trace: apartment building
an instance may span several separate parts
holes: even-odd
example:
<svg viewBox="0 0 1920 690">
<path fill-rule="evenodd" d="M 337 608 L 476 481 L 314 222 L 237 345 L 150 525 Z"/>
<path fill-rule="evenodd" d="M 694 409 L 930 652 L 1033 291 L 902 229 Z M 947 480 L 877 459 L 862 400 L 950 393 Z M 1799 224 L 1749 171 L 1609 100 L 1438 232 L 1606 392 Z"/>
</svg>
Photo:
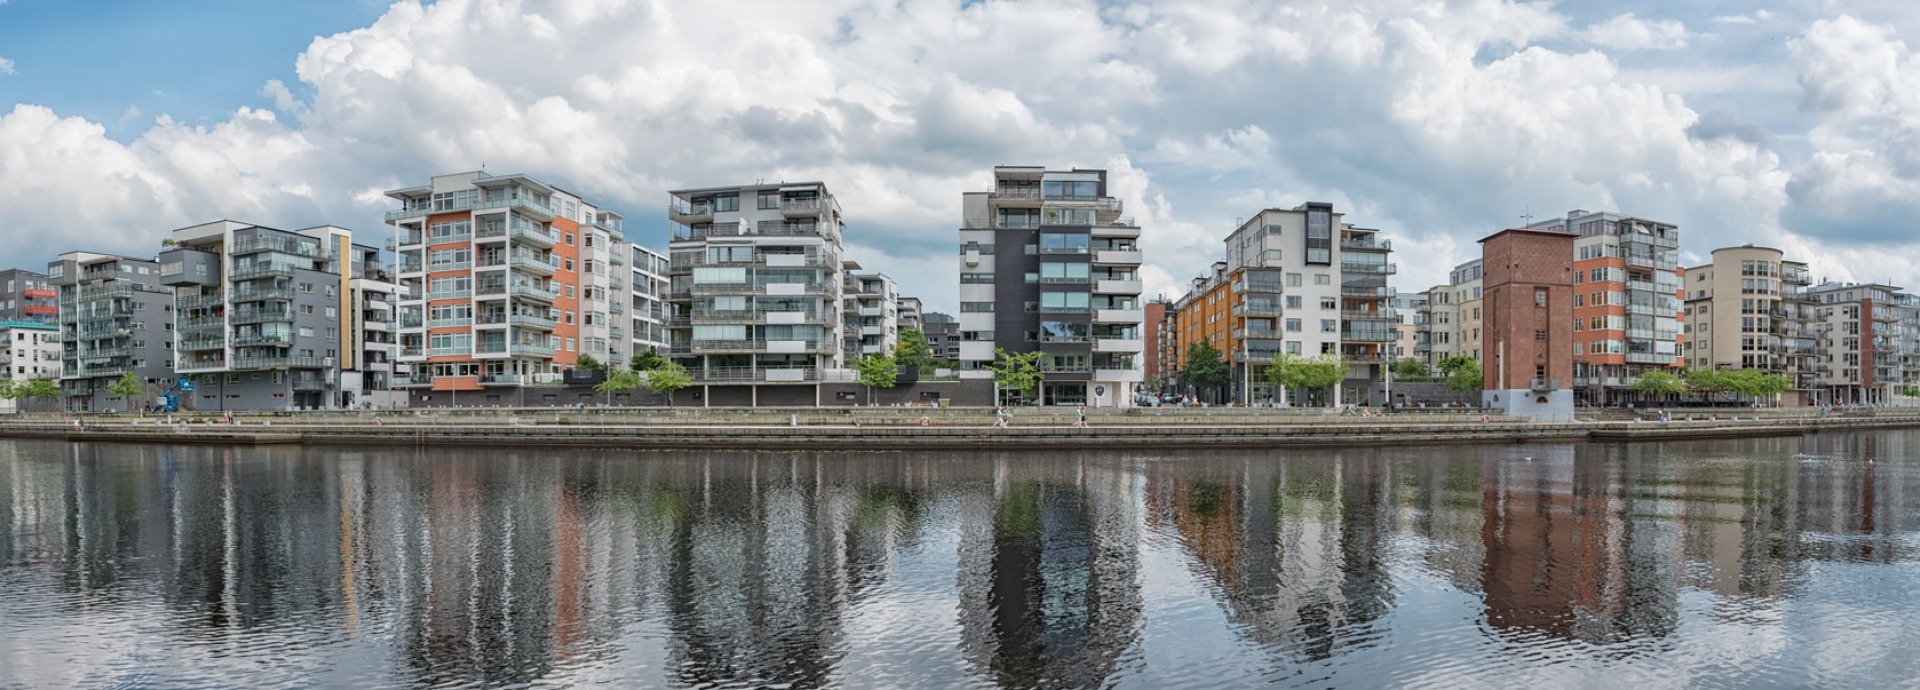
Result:
<svg viewBox="0 0 1920 690">
<path fill-rule="evenodd" d="M 58 324 L 35 320 L 16 320 L 0 321 L 0 387 L 11 386 L 16 382 L 37 379 L 57 380 L 61 373 L 61 346 Z M 27 409 L 45 409 L 30 407 L 29 401 L 0 398 L 0 414 L 8 414 Z"/>
<path fill-rule="evenodd" d="M 395 381 L 410 376 L 410 367 L 398 363 L 397 311 L 402 292 L 379 247 L 346 241 L 342 243 L 343 259 L 339 263 L 347 278 L 343 314 L 339 396 L 335 403 L 340 408 L 389 409 L 406 407 L 408 402 L 406 391 L 394 388 Z"/>
<path fill-rule="evenodd" d="M 1677 369 L 1682 364 L 1679 319 L 1682 307 L 1681 278 L 1677 262 L 1679 231 L 1673 224 L 1615 213 L 1574 210 L 1561 217 L 1528 224 L 1529 229 L 1566 232 L 1576 235 L 1574 269 L 1575 299 L 1574 378 L 1577 399 L 1593 404 L 1612 405 L 1631 398 L 1628 388 L 1644 371 Z"/>
<path fill-rule="evenodd" d="M 1058 405 L 1127 406 L 1142 375 L 1139 359 L 1143 356 L 1139 229 L 1123 212 L 1121 201 L 1108 194 L 1105 170 L 1047 170 L 1041 167 L 996 166 L 993 190 L 963 194 L 963 219 L 959 234 L 961 377 L 990 380 L 995 346 L 1014 353 L 1042 352 L 1041 367 L 1047 372 L 1038 394 L 1040 404 Z"/>
<path fill-rule="evenodd" d="M 1484 354 L 1482 405 L 1538 420 L 1571 421 L 1575 401 L 1569 384 L 1574 372 L 1574 357 L 1567 345 L 1574 335 L 1573 235 L 1555 230 L 1509 229 L 1482 239 L 1484 293 L 1481 301 L 1484 314 L 1480 351 Z"/>
<path fill-rule="evenodd" d="M 173 385 L 173 290 L 160 285 L 159 264 L 154 260 L 76 251 L 62 254 L 48 265 L 47 277 L 59 293 L 62 407 L 71 411 L 131 411 L 152 403 L 152 396 Z M 150 389 L 143 399 L 134 400 L 111 393 L 108 389 L 125 374 L 132 372 Z"/>
<path fill-rule="evenodd" d="M 1484 282 L 1484 263 L 1482 259 L 1473 259 L 1456 266 L 1450 273 L 1450 287 L 1457 317 L 1454 322 L 1453 340 L 1457 345 L 1454 354 L 1465 356 L 1484 362 L 1483 354 L 1484 306 L 1483 302 Z"/>
<path fill-rule="evenodd" d="M 890 355 L 898 348 L 900 326 L 898 285 L 892 278 L 881 273 L 862 272 L 860 265 L 853 261 L 845 261 L 842 306 L 843 331 L 844 335 L 843 360 L 849 363 L 869 355 Z"/>
<path fill-rule="evenodd" d="M 1387 278 L 1397 270 L 1388 260 L 1392 246 L 1375 231 L 1346 224 L 1330 204 L 1312 202 L 1290 209 L 1264 209 L 1242 224 L 1226 237 L 1226 261 L 1215 263 L 1210 274 L 1195 278 L 1190 292 L 1169 306 L 1167 338 L 1175 341 L 1167 358 L 1171 374 L 1185 369 L 1186 347 L 1202 340 L 1212 341 L 1230 365 L 1233 380 L 1220 403 L 1261 404 L 1275 402 L 1263 372 L 1279 353 L 1338 355 L 1349 364 L 1349 377 L 1330 394 L 1344 404 L 1381 404 L 1385 391 L 1375 391 L 1376 383 L 1383 383 L 1392 345 L 1398 337 Z M 1288 400 L 1305 404 L 1326 404 L 1319 391 L 1292 391 Z M 1187 382 L 1175 392 L 1204 394 Z M 1303 393 L 1314 399 L 1293 400 Z"/>
<path fill-rule="evenodd" d="M 846 326 L 842 311 L 846 279 L 843 252 L 844 223 L 839 204 L 822 182 L 801 182 L 688 189 L 670 192 L 669 216 L 672 224 L 669 300 L 673 317 L 669 331 L 672 357 L 686 365 L 700 386 L 699 394 L 708 405 L 819 405 L 819 380 L 846 367 Z"/>
<path fill-rule="evenodd" d="M 1163 364 L 1163 355 L 1164 341 L 1163 332 L 1170 304 L 1164 298 L 1155 298 L 1146 305 L 1143 316 L 1143 383 L 1148 387 L 1153 387 L 1163 384 L 1168 373 Z"/>
<path fill-rule="evenodd" d="M 898 314 L 899 328 L 903 331 L 911 329 L 924 333 L 925 327 L 924 314 L 922 300 L 916 297 L 903 296 L 898 299 Z"/>
<path fill-rule="evenodd" d="M 1818 331 L 1818 349 L 1812 366 L 1818 370 L 1820 387 L 1813 392 L 1814 404 L 1885 404 L 1895 401 L 1910 386 L 1920 386 L 1920 298 L 1895 286 L 1875 283 L 1844 283 L 1826 282 L 1811 287 L 1806 291 L 1814 313 L 1813 327 Z"/>
<path fill-rule="evenodd" d="M 628 261 L 630 291 L 624 303 L 617 298 L 608 306 L 615 321 L 624 317 L 628 319 L 627 329 L 630 341 L 625 349 L 630 353 L 628 358 L 651 349 L 665 357 L 670 349 L 669 325 L 672 315 L 666 298 L 670 295 L 669 279 L 670 273 L 668 257 L 660 252 L 635 244 L 626 244 L 624 250 L 629 256 Z"/>
<path fill-rule="evenodd" d="M 44 274 L 24 269 L 14 268 L 0 271 L 0 321 L 28 321 L 52 324 L 58 320 L 58 293 Z"/>
<path fill-rule="evenodd" d="M 1436 285 L 1421 293 L 1425 297 L 1424 308 L 1416 318 L 1419 332 L 1416 336 L 1416 355 L 1431 367 L 1448 358 L 1461 354 L 1461 343 L 1458 335 L 1459 311 L 1452 285 Z"/>
<path fill-rule="evenodd" d="M 925 312 L 923 318 L 923 330 L 928 342 L 930 356 L 935 359 L 956 362 L 960 359 L 959 321 L 951 315 L 940 312 Z"/>
<path fill-rule="evenodd" d="M 1682 270 L 1684 296 L 1681 353 L 1685 365 L 1694 369 L 1754 369 L 1788 376 L 1802 394 L 1782 396 L 1783 404 L 1803 404 L 1812 398 L 1804 392 L 1820 385 L 1820 368 L 1814 366 L 1819 350 L 1819 334 L 1813 326 L 1815 307 L 1806 294 L 1811 277 L 1804 263 L 1786 260 L 1781 250 L 1747 245 L 1713 250 L 1711 263 Z"/>
<path fill-rule="evenodd" d="M 355 316 L 363 312 L 351 290 L 351 271 L 342 269 L 343 260 L 352 261 L 351 234 L 345 229 L 328 226 L 290 232 L 233 221 L 218 221 L 174 230 L 159 260 L 160 285 L 173 290 L 174 372 L 195 380 L 195 392 L 180 399 L 189 410 L 327 409 L 339 406 L 344 396 L 339 375 L 349 359 L 357 371 L 365 354 L 356 342 Z"/>
<path fill-rule="evenodd" d="M 1422 359 L 1423 346 L 1420 337 L 1426 331 L 1421 320 L 1428 312 L 1425 293 L 1412 292 L 1396 292 L 1389 302 L 1389 315 L 1393 320 L 1395 339 L 1387 354 L 1390 365 L 1404 359 Z"/>
<path fill-rule="evenodd" d="M 525 386 L 556 382 L 584 354 L 603 362 L 624 360 L 632 355 L 627 318 L 614 319 L 614 305 L 631 306 L 628 264 L 631 254 L 622 229 L 622 216 L 569 191 L 527 176 L 468 172 L 432 177 L 428 185 L 387 191 L 402 207 L 385 215 L 397 234 L 391 246 L 398 258 L 397 273 L 403 296 L 399 309 L 399 362 L 411 365 L 411 376 L 400 382 L 423 402 L 437 404 L 466 392 L 476 404 L 529 404 L 549 401 L 550 393 L 530 400 Z"/>
</svg>

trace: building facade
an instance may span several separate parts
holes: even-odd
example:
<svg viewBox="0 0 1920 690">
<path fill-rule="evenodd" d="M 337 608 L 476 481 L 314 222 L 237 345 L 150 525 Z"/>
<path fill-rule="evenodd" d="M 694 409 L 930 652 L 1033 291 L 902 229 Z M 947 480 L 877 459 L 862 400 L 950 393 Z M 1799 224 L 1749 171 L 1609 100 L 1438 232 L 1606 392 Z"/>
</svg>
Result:
<svg viewBox="0 0 1920 690">
<path fill-rule="evenodd" d="M 58 292 L 44 274 L 25 269 L 13 268 L 0 271 L 0 321 L 14 322 L 25 321 L 54 324 L 58 317 Z"/>
<path fill-rule="evenodd" d="M 1143 389 L 1152 392 L 1158 392 L 1164 385 L 1167 372 L 1163 363 L 1163 332 L 1170 304 L 1164 299 L 1157 298 L 1146 304 L 1143 316 Z"/>
<path fill-rule="evenodd" d="M 1813 365 L 1819 369 L 1819 384 L 1812 394 L 1814 404 L 1881 405 L 1898 401 L 1920 384 L 1920 298 L 1889 284 L 1826 283 L 1811 286 L 1806 293 L 1813 306 L 1813 327 L 1818 333 L 1818 354 Z"/>
<path fill-rule="evenodd" d="M 671 319 L 671 310 L 667 300 L 670 293 L 669 279 L 670 273 L 668 257 L 660 252 L 635 244 L 627 244 L 624 248 L 627 258 L 629 292 L 624 303 L 616 299 L 609 307 L 615 320 L 626 318 L 629 343 L 626 349 L 631 356 L 652 350 L 664 357 L 670 350 L 669 326 Z"/>
<path fill-rule="evenodd" d="M 1014 353 L 1042 352 L 1040 367 L 1047 372 L 1037 396 L 1041 405 L 1127 406 L 1143 374 L 1138 362 L 1143 355 L 1139 228 L 1122 215 L 1122 202 L 1108 194 L 1105 170 L 1049 170 L 1039 167 L 996 166 L 992 191 L 964 193 L 960 249 L 960 283 L 961 377 L 990 380 L 995 347 Z"/>
<path fill-rule="evenodd" d="M 957 320 L 951 315 L 940 312 L 926 312 L 923 316 L 923 332 L 927 338 L 930 356 L 935 359 L 950 362 L 957 362 L 960 357 L 959 325 Z"/>
<path fill-rule="evenodd" d="M 843 313 L 845 277 L 841 207 L 823 183 L 806 182 L 720 187 L 671 191 L 669 214 L 673 230 L 670 252 L 671 356 L 686 366 L 709 404 L 721 404 L 716 395 L 729 404 L 820 404 L 818 382 L 846 369 L 846 326 Z"/>
<path fill-rule="evenodd" d="M 599 207 L 578 195 L 526 176 L 471 172 L 433 177 L 428 185 L 386 192 L 403 205 L 385 216 L 397 235 L 393 243 L 402 298 L 399 309 L 399 361 L 411 367 L 411 375 L 401 383 L 421 401 L 439 402 L 466 393 L 474 404 L 533 404 L 524 387 L 555 382 L 584 355 L 603 362 L 623 361 L 632 354 L 625 318 L 613 319 L 613 305 L 631 306 L 626 265 L 630 256 L 619 213 Z"/>
<path fill-rule="evenodd" d="M 0 320 L 0 386 L 10 386 L 16 383 L 36 379 L 59 380 L 61 372 L 61 347 L 58 324 L 36 320 Z M 0 414 L 8 414 L 28 409 L 44 409 L 27 400 L 0 397 Z"/>
<path fill-rule="evenodd" d="M 1797 392 L 1781 397 L 1782 404 L 1805 404 L 1812 399 L 1811 391 L 1821 386 L 1819 336 L 1814 326 L 1815 308 L 1806 291 L 1811 278 L 1804 263 L 1787 260 L 1779 249 L 1749 245 L 1714 249 L 1711 263 L 1682 270 L 1684 295 L 1681 353 L 1686 366 L 1693 369 L 1752 369 L 1789 376 Z"/>
<path fill-rule="evenodd" d="M 1564 217 L 1532 223 L 1527 228 L 1577 234 L 1574 250 L 1575 312 L 1577 329 L 1574 336 L 1576 397 L 1586 403 L 1604 405 L 1618 404 L 1634 397 L 1627 389 L 1644 371 L 1673 371 L 1682 365 L 1679 316 L 1682 308 L 1681 277 L 1677 262 L 1679 230 L 1672 224 L 1614 213 L 1573 210 Z"/>
<path fill-rule="evenodd" d="M 69 411 L 120 412 L 139 410 L 174 383 L 173 360 L 173 290 L 160 285 L 159 264 L 153 260 L 77 251 L 62 254 L 48 265 L 47 278 L 59 290 L 62 408 Z M 144 385 L 143 394 L 131 398 L 110 392 L 111 385 L 130 372 Z"/>
<path fill-rule="evenodd" d="M 882 273 L 862 272 L 860 266 L 851 260 L 844 263 L 842 312 L 844 339 L 843 361 L 850 363 L 868 355 L 886 356 L 895 353 L 899 340 L 900 320 L 898 286 L 892 278 Z"/>
<path fill-rule="evenodd" d="M 1566 343 L 1572 342 L 1574 314 L 1573 256 L 1574 234 L 1551 230 L 1512 229 L 1481 239 L 1484 267 L 1483 320 L 1481 351 L 1484 357 L 1482 405 L 1538 420 L 1571 421 L 1575 405 L 1570 383 L 1574 373 L 1574 357 Z"/>
</svg>

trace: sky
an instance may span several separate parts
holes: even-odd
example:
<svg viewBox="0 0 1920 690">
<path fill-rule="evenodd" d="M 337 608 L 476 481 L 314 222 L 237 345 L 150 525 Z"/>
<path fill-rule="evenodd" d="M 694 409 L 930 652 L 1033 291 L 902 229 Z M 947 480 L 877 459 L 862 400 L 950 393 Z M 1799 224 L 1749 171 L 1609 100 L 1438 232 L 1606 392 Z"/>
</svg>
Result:
<svg viewBox="0 0 1920 690">
<path fill-rule="evenodd" d="M 290 229 L 330 223 L 386 237 L 384 190 L 424 184 L 430 175 L 471 170 L 533 174 L 625 214 L 629 239 L 664 251 L 666 190 L 779 180 L 824 180 L 845 210 L 849 258 L 891 275 L 935 311 L 954 311 L 961 193 L 989 189 L 993 165 L 1102 168 L 1142 231 L 1147 292 L 1171 297 L 1222 255 L 1225 234 L 1260 209 L 1322 200 L 1395 241 L 1398 290 L 1443 284 L 1449 267 L 1478 255 L 1475 240 L 1502 228 L 1579 209 L 1614 211 L 1678 224 L 1684 265 L 1702 263 L 1712 248 L 1751 243 L 1782 248 L 1824 278 L 1920 285 L 1920 54 L 1900 37 L 1920 33 L 1920 2 L 1503 2 L 1492 0 L 1366 0 L 1317 4 L 1266 0 L 658 0 L 471 0 L 293 3 L 218 1 L 0 0 L 0 264 L 38 268 L 58 253 L 77 249 L 151 255 L 169 230 L 223 217 Z"/>
</svg>

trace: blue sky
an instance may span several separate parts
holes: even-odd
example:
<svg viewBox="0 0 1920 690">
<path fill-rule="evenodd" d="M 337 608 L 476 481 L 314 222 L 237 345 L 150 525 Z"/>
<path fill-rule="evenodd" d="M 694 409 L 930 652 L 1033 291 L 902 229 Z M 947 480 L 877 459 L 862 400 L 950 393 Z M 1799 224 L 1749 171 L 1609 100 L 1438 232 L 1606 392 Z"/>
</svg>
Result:
<svg viewBox="0 0 1920 690">
<path fill-rule="evenodd" d="M 957 275 L 952 249 L 961 192 L 985 187 L 993 164 L 1102 167 L 1144 231 L 1149 291 L 1171 293 L 1216 260 L 1233 225 L 1262 208 L 1326 200 L 1396 240 L 1399 289 L 1424 290 L 1477 251 L 1476 238 L 1519 221 L 1580 208 L 1613 210 L 1679 223 L 1685 259 L 1748 241 L 1782 247 L 1826 278 L 1914 282 L 1920 248 L 1920 58 L 1902 37 L 1920 33 L 1920 7 L 1883 0 L 1794 0 L 1772 4 L 1379 0 L 1332 3 L 1261 0 L 819 0 L 802 4 L 761 0 L 473 0 L 307 3 L 10 0 L 0 5 L 0 239 L 8 263 L 32 266 L 68 249 L 147 253 L 166 230 L 222 217 L 294 228 L 327 222 L 382 234 L 383 190 L 422 183 L 428 175 L 480 168 L 546 177 L 627 214 L 630 238 L 657 247 L 666 243 L 665 190 L 771 179 L 823 179 L 847 209 L 852 258 L 897 277 L 935 309 L 951 309 Z"/>
<path fill-rule="evenodd" d="M 0 5 L 0 56 L 13 61 L 15 73 L 0 80 L 0 103 L 32 102 L 108 125 L 115 137 L 138 136 L 157 114 L 166 113 L 186 123 L 224 120 L 238 104 L 272 105 L 259 91 L 269 78 L 296 84 L 292 59 L 316 37 L 366 25 L 385 11 L 387 4 L 362 0 L 281 3 L 234 0 L 207 2 L 138 2 L 115 0 L 8 0 Z M 123 119 L 131 107 L 147 115 Z"/>
</svg>

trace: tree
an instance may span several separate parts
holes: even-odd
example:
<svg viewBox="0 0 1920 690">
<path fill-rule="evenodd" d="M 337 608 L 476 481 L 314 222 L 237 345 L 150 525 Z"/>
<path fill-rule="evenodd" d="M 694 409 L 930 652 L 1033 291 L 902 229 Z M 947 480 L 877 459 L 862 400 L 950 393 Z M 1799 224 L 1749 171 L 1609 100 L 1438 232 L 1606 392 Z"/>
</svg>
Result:
<svg viewBox="0 0 1920 690">
<path fill-rule="evenodd" d="M 0 397 L 4 397 L 17 400 L 21 399 L 45 401 L 57 398 L 61 392 L 59 386 L 55 381 L 48 379 L 29 379 L 15 382 L 5 387 L 0 389 Z"/>
<path fill-rule="evenodd" d="M 901 329 L 899 340 L 894 356 L 900 366 L 910 366 L 924 369 L 934 367 L 934 360 L 931 355 L 931 348 L 924 333 L 917 329 Z"/>
<path fill-rule="evenodd" d="M 1190 344 L 1187 349 L 1185 367 L 1182 372 L 1189 382 L 1203 389 L 1219 389 L 1229 382 L 1231 372 L 1224 360 L 1221 351 L 1212 344 L 1209 338 Z"/>
<path fill-rule="evenodd" d="M 1295 389 L 1320 390 L 1330 388 L 1344 380 L 1348 372 L 1348 365 L 1339 355 L 1330 353 L 1309 357 L 1293 353 L 1281 353 L 1265 371 L 1265 376 L 1270 385 L 1281 391 Z M 1284 400 L 1284 392 L 1277 392 L 1276 397 Z"/>
<path fill-rule="evenodd" d="M 1423 361 L 1413 358 L 1403 358 L 1394 364 L 1392 373 L 1397 378 L 1410 380 L 1419 379 L 1424 379 L 1431 376 L 1431 370 Z"/>
<path fill-rule="evenodd" d="M 673 406 L 671 394 L 692 384 L 692 378 L 683 365 L 669 361 L 656 368 L 646 372 L 645 383 L 650 392 L 659 395 L 665 395 L 669 406 Z"/>
<path fill-rule="evenodd" d="M 1444 376 L 1448 389 L 1460 393 L 1470 393 L 1482 391 L 1484 382 L 1484 375 L 1479 361 L 1471 357 L 1457 355 L 1441 360 L 1437 366 Z"/>
<path fill-rule="evenodd" d="M 129 409 L 141 409 L 142 406 L 136 406 L 134 400 L 143 400 L 147 389 L 145 382 L 134 372 L 129 371 L 108 387 L 108 391 L 113 394 L 127 399 Z"/>
<path fill-rule="evenodd" d="M 1783 375 L 1772 374 L 1753 369 L 1724 370 L 1720 369 L 1698 369 L 1685 372 L 1685 380 L 1694 390 L 1707 393 L 1710 398 L 1715 394 L 1743 395 L 1757 399 L 1771 397 L 1792 388 L 1792 380 Z"/>
<path fill-rule="evenodd" d="M 1686 382 L 1681 376 L 1663 371 L 1649 371 L 1641 375 L 1629 386 L 1630 390 L 1649 395 L 1669 395 L 1682 393 L 1688 390 L 1688 386 Z"/>
<path fill-rule="evenodd" d="M 643 386 L 647 383 L 639 372 L 629 369 L 622 369 L 616 368 L 608 372 L 606 379 L 594 386 L 594 391 L 606 394 L 606 404 L 610 406 L 612 393 L 634 390 Z"/>
<path fill-rule="evenodd" d="M 669 361 L 659 354 L 656 348 L 650 347 L 643 352 L 633 355 L 630 364 L 632 370 L 638 372 L 646 372 L 656 370 Z"/>
<path fill-rule="evenodd" d="M 1920 397 L 1920 386 L 1908 385 L 1902 389 L 1901 395 L 1908 397 Z"/>
<path fill-rule="evenodd" d="M 575 368 L 579 370 L 589 370 L 604 371 L 606 366 L 590 355 L 582 354 L 576 359 Z"/>
<path fill-rule="evenodd" d="M 873 404 L 873 389 L 878 388 L 893 388 L 896 384 L 899 371 L 899 365 L 895 357 L 881 354 L 870 354 L 857 359 L 853 364 L 853 368 L 858 374 L 860 382 L 868 388 L 868 405 Z"/>
<path fill-rule="evenodd" d="M 993 375 L 997 389 L 1020 391 L 1024 396 L 1035 397 L 1044 375 L 1037 364 L 1044 353 L 1040 351 L 1024 353 L 1011 353 L 1001 348 L 995 347 L 996 361 L 985 366 Z"/>
</svg>

